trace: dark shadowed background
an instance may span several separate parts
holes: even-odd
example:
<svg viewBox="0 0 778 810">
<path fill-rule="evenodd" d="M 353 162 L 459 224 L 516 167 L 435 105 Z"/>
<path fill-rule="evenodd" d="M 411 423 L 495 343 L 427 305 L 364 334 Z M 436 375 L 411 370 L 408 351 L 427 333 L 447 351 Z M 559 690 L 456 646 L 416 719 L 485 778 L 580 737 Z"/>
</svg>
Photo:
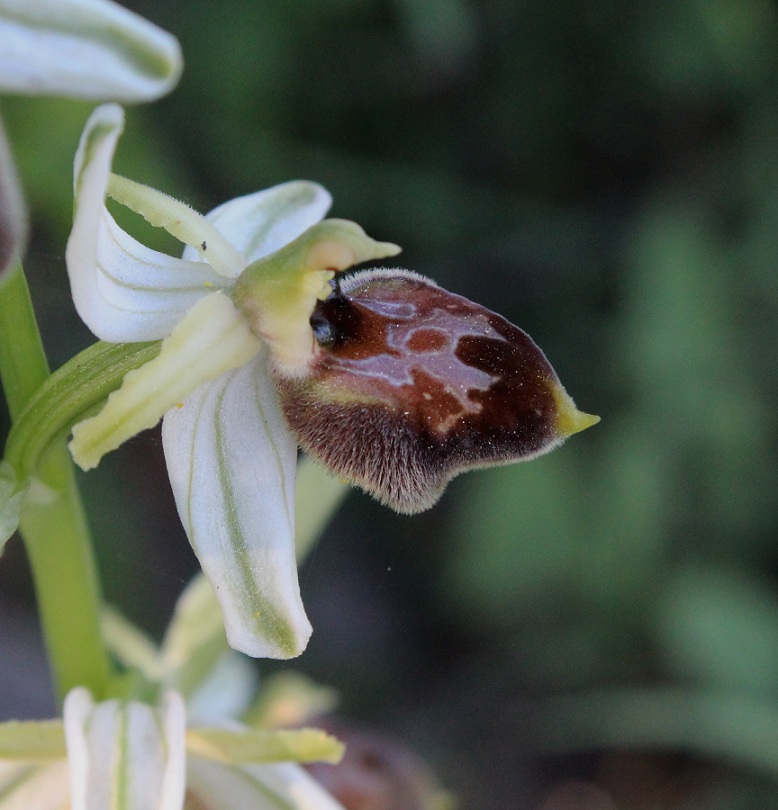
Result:
<svg viewBox="0 0 778 810">
<path fill-rule="evenodd" d="M 315 629 L 309 650 L 291 666 L 341 691 L 343 714 L 407 742 L 427 759 L 468 810 L 520 807 L 554 810 L 725 810 L 778 807 L 778 362 L 778 7 L 767 0 L 660 0 L 639 5 L 606 0 L 221 0 L 137 0 L 125 3 L 180 37 L 187 65 L 179 89 L 157 104 L 130 110 L 116 171 L 172 193 L 204 211 L 232 197 L 296 177 L 320 181 L 334 194 L 334 215 L 359 221 L 371 235 L 403 245 L 400 263 L 504 314 L 534 337 L 581 408 L 601 415 L 603 422 L 538 462 L 461 476 L 434 510 L 414 518 L 396 516 L 356 492 L 349 499 L 300 573 L 303 596 Z M 81 481 L 96 538 L 105 592 L 131 619 L 158 636 L 196 563 L 174 513 L 157 430 L 132 440 Z M 63 254 L 71 213 L 72 157 L 90 106 L 82 103 L 6 98 L 1 106 L 35 220 L 26 267 L 53 366 L 92 342 L 69 300 Z M 0 562 L 0 709 L 3 717 L 51 714 L 23 549 L 14 539 Z M 131 222 L 154 245 L 175 247 Z"/>
</svg>

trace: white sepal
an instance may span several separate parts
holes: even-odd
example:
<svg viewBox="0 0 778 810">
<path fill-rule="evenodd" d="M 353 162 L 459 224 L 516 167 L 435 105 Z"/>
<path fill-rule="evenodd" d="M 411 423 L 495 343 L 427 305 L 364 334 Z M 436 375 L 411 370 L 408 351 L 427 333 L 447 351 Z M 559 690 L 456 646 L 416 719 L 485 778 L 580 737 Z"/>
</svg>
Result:
<svg viewBox="0 0 778 810">
<path fill-rule="evenodd" d="M 268 365 L 266 350 L 249 363 L 196 390 L 181 407 L 165 415 L 162 434 L 166 460 L 178 511 L 191 544 L 221 606 L 228 639 L 232 647 L 253 657 L 290 658 L 301 654 L 312 631 L 300 598 L 294 550 L 294 493 L 296 444 L 284 421 Z"/>
<path fill-rule="evenodd" d="M 62 95 L 91 100 L 115 100 L 129 103 L 152 100 L 169 92 L 178 81 L 183 66 L 180 46 L 174 37 L 136 14 L 109 0 L 0 0 L 0 91 L 33 95 Z"/>
<path fill-rule="evenodd" d="M 308 181 L 291 181 L 264 190 L 230 200 L 209 212 L 205 218 L 238 250 L 247 258 L 247 264 L 274 252 L 295 239 L 310 227 L 322 220 L 332 203 L 331 195 L 321 185 Z M 183 255 L 184 259 L 196 260 L 199 256 L 191 247 L 187 247 Z"/>
<path fill-rule="evenodd" d="M 211 810 L 343 810 L 342 805 L 336 801 L 299 765 L 288 763 L 277 764 L 232 766 L 190 755 L 188 759 L 188 789 L 198 802 L 197 806 Z"/>
<path fill-rule="evenodd" d="M 110 342 L 134 342 L 160 339 L 169 335 L 173 327 L 198 300 L 229 282 L 206 263 L 182 260 L 147 248 L 119 228 L 104 206 L 115 148 L 123 127 L 124 115 L 120 106 L 111 104 L 99 107 L 90 116 L 81 138 L 74 165 L 75 215 L 66 253 L 66 259 L 73 297 L 78 313 L 96 336 Z"/>
<path fill-rule="evenodd" d="M 191 393 L 204 383 L 214 380 L 226 371 L 244 365 L 260 351 L 261 343 L 250 331 L 245 320 L 226 295 L 217 291 L 200 300 L 177 325 L 169 337 L 163 341 L 161 352 L 157 357 L 125 375 L 121 387 L 110 394 L 104 407 L 98 414 L 75 425 L 69 447 L 75 461 L 85 470 L 95 467 L 102 456 L 141 431 L 154 426 L 167 410 L 182 404 Z"/>
<path fill-rule="evenodd" d="M 111 700 L 96 704 L 87 690 L 79 687 L 69 692 L 64 704 L 64 721 L 71 781 L 72 810 L 104 810 L 109 807 L 124 810 L 182 810 L 185 790 L 186 760 L 185 743 L 186 725 L 185 706 L 179 694 L 171 690 L 163 693 L 159 707 L 133 701 Z"/>
</svg>

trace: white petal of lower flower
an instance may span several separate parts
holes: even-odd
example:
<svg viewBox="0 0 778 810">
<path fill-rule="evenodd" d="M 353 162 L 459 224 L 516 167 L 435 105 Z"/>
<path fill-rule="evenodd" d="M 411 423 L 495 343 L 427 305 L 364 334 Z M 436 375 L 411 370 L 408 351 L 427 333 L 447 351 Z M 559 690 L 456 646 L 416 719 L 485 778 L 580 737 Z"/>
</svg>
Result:
<svg viewBox="0 0 778 810">
<path fill-rule="evenodd" d="M 342 805 L 336 801 L 301 767 L 295 764 L 281 764 L 230 766 L 221 764 L 190 755 L 187 764 L 188 771 L 187 778 L 189 794 L 192 798 L 191 807 L 206 810 L 343 810 Z"/>
<path fill-rule="evenodd" d="M 103 105 L 94 111 L 85 127 L 76 157 L 74 170 L 75 204 L 74 224 L 67 246 L 66 259 L 74 301 L 79 314 L 95 335 L 108 342 L 132 342 L 160 339 L 169 335 L 173 327 L 196 301 L 224 285 L 227 280 L 212 270 L 208 264 L 174 258 L 145 247 L 119 228 L 104 206 L 113 155 L 123 126 L 123 111 L 116 105 Z"/>
<path fill-rule="evenodd" d="M 200 300 L 177 325 L 169 337 L 163 341 L 161 352 L 157 357 L 126 375 L 119 389 L 111 393 L 104 407 L 98 414 L 75 425 L 69 447 L 75 461 L 85 470 L 96 466 L 102 456 L 142 430 L 153 427 L 168 410 L 185 401 L 189 394 L 204 383 L 215 379 L 226 371 L 246 364 L 260 351 L 262 344 L 250 331 L 245 320 L 226 295 L 217 291 Z"/>
<path fill-rule="evenodd" d="M 223 613 L 228 640 L 235 649 L 255 657 L 288 658 L 298 655 L 305 647 L 311 631 L 300 597 L 295 559 L 293 505 L 296 456 L 296 444 L 285 424 L 270 375 L 266 350 L 246 366 L 226 374 L 190 395 L 182 407 L 165 415 L 162 435 L 169 475 L 181 519 L 204 572 L 213 587 Z"/>
<path fill-rule="evenodd" d="M 7 810 L 61 810 L 70 806 L 70 783 L 67 763 L 64 759 L 46 764 L 0 762 L 0 809 Z"/>
<path fill-rule="evenodd" d="M 248 263 L 276 251 L 299 236 L 310 227 L 322 219 L 332 204 L 331 196 L 321 185 L 307 181 L 291 181 L 248 195 L 230 200 L 209 212 L 206 217 L 214 226 L 237 249 L 246 256 Z M 187 247 L 183 255 L 185 259 L 196 260 L 197 254 L 191 247 Z"/>
<path fill-rule="evenodd" d="M 182 69 L 182 60 L 179 44 L 174 37 L 141 17 L 109 0 L 0 0 L 0 91 L 30 94 L 63 95 L 92 100 L 111 99 L 128 102 L 152 100 L 168 92 L 177 82 Z"/>
<path fill-rule="evenodd" d="M 64 704 L 64 721 L 70 771 L 73 810 L 104 810 L 108 808 L 122 808 L 126 810 L 181 810 L 185 789 L 185 747 L 186 721 L 184 701 L 175 691 L 164 692 L 159 707 L 133 701 L 111 700 L 96 704 L 86 689 L 76 688 L 69 693 Z"/>
</svg>

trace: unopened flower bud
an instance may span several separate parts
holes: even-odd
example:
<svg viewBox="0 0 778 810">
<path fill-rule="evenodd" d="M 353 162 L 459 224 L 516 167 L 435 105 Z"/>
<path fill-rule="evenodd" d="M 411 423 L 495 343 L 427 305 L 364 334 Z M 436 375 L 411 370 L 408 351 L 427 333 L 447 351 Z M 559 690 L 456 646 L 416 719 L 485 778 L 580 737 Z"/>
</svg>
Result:
<svg viewBox="0 0 778 810">
<path fill-rule="evenodd" d="M 544 355 L 527 334 L 488 309 L 447 291 L 422 276 L 403 270 L 362 271 L 341 282 L 326 300 L 317 302 L 310 322 L 319 349 L 305 376 L 291 377 L 277 371 L 284 413 L 301 446 L 334 471 L 401 513 L 415 513 L 433 506 L 450 480 L 465 470 L 534 458 L 556 447 L 570 435 L 596 423 L 599 418 L 578 411 Z"/>
</svg>

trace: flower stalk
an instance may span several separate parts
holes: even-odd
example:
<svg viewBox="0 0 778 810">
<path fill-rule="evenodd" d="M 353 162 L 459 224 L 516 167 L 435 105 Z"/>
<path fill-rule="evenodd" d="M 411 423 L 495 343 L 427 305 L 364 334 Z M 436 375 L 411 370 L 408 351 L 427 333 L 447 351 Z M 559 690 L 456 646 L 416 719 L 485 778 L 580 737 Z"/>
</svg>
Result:
<svg viewBox="0 0 778 810">
<path fill-rule="evenodd" d="M 87 685 L 97 696 L 105 693 L 110 673 L 109 659 L 101 638 L 99 617 L 100 593 L 90 536 L 74 479 L 72 463 L 63 440 L 55 440 L 42 456 L 35 472 L 41 484 L 26 496 L 20 528 L 27 550 L 34 579 L 43 632 L 56 691 L 60 701 L 75 685 Z M 48 367 L 21 264 L 17 262 L 0 286 L 0 373 L 12 419 L 17 419 L 37 388 L 48 378 Z"/>
</svg>

